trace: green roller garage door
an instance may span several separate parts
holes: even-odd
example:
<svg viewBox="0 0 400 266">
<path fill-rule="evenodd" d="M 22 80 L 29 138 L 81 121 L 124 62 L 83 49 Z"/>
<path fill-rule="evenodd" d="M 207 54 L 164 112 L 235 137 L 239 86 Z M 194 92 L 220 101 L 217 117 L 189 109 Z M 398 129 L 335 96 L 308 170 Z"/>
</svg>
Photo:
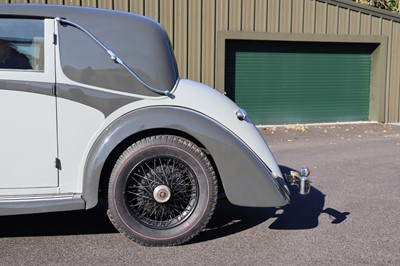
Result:
<svg viewBox="0 0 400 266">
<path fill-rule="evenodd" d="M 359 121 L 368 120 L 369 109 L 371 54 L 375 47 L 371 44 L 333 43 L 283 42 L 260 41 L 226 41 L 225 90 L 230 98 L 247 111 L 252 121 L 256 124 L 272 124 Z"/>
</svg>

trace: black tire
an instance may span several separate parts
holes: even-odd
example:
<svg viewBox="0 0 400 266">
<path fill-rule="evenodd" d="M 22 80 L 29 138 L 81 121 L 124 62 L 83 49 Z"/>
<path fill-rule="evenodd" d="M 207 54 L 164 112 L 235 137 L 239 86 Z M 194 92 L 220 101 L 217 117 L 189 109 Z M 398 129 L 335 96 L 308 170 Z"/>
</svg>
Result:
<svg viewBox="0 0 400 266">
<path fill-rule="evenodd" d="M 110 177 L 108 193 L 108 216 L 116 228 L 130 239 L 142 245 L 149 246 L 165 246 L 178 245 L 186 242 L 194 237 L 206 226 L 214 211 L 218 195 L 217 180 L 212 165 L 202 150 L 190 141 L 179 137 L 163 135 L 142 139 L 125 150 L 116 163 Z"/>
</svg>

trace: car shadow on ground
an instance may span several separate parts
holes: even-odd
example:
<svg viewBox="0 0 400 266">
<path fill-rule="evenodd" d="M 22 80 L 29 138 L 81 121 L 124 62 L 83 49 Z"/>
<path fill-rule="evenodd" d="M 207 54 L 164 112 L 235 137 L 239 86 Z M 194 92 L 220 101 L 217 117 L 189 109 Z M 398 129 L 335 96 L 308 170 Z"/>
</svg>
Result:
<svg viewBox="0 0 400 266">
<path fill-rule="evenodd" d="M 323 213 L 327 213 L 332 220 L 331 224 L 338 224 L 344 221 L 350 213 L 346 212 L 341 212 L 332 208 L 324 208 L 325 202 L 325 195 L 320 191 L 313 187 L 308 195 L 304 196 L 299 195 L 297 187 L 290 186 L 291 198 L 291 203 L 281 208 L 262 208 L 242 207 L 233 205 L 228 202 L 219 203 L 213 217 L 210 222 L 202 233 L 189 243 L 195 243 L 212 240 L 234 234 L 249 229 L 265 222 L 269 219 L 275 219 L 269 226 L 270 230 L 305 230 L 314 228 L 318 226 L 318 218 Z M 280 166 L 281 170 L 283 174 L 289 174 L 293 169 L 284 166 Z"/>
<path fill-rule="evenodd" d="M 298 195 L 298 189 L 291 186 L 291 204 L 280 208 L 264 208 L 242 207 L 233 205 L 226 200 L 222 200 L 218 204 L 213 217 L 203 232 L 193 239 L 189 244 L 202 242 L 225 237 L 251 228 L 263 223 L 270 219 L 275 219 L 270 225 L 268 229 L 275 230 L 302 230 L 311 229 L 318 226 L 318 219 L 322 212 L 329 215 L 332 220 L 332 224 L 338 224 L 344 221 L 349 213 L 345 212 L 341 212 L 332 208 L 324 208 L 325 200 L 325 195 L 317 189 L 312 187 L 309 195 L 305 196 Z M 117 231 L 108 219 L 105 206 L 101 205 L 92 210 L 28 215 L 6 216 L 0 217 L 0 237 L 50 236 L 69 235 L 94 234 L 117 233 Z M 293 169 L 281 166 L 282 173 L 287 173 Z"/>
<path fill-rule="evenodd" d="M 0 237 L 18 237 L 41 236 L 57 236 L 68 235 L 95 234 L 116 233 L 118 232 L 111 223 L 108 218 L 105 209 L 101 207 L 96 207 L 94 210 L 51 213 L 26 215 L 8 216 L 0 217 Z"/>
</svg>

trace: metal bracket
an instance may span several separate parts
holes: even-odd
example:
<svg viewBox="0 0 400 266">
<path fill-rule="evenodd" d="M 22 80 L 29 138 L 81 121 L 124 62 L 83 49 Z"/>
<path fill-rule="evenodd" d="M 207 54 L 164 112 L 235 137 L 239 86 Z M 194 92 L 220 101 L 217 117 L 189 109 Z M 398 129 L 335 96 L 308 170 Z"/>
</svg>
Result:
<svg viewBox="0 0 400 266">
<path fill-rule="evenodd" d="M 290 175 L 285 175 L 285 177 L 286 181 L 292 185 L 294 185 L 298 186 L 300 191 L 299 192 L 300 195 L 308 195 L 311 189 L 311 182 L 308 176 L 309 176 L 310 172 L 308 168 L 304 167 L 298 171 L 290 171 Z"/>
</svg>

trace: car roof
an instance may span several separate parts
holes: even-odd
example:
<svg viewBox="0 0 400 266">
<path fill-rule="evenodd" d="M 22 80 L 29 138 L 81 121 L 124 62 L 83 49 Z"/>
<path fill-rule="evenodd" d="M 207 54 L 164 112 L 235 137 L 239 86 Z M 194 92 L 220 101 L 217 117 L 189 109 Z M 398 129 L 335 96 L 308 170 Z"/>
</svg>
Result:
<svg viewBox="0 0 400 266">
<path fill-rule="evenodd" d="M 140 16 L 134 14 L 118 11 L 78 6 L 51 5 L 49 4 L 2 4 L 0 10 L 0 15 L 13 16 L 35 17 L 46 18 L 65 17 L 69 16 L 73 16 L 77 20 L 84 17 L 91 16 L 95 19 L 101 19 L 101 15 L 106 15 L 112 13 L 120 15 L 124 15 L 131 14 L 129 15 Z M 146 17 L 141 16 L 144 20 Z"/>
</svg>

